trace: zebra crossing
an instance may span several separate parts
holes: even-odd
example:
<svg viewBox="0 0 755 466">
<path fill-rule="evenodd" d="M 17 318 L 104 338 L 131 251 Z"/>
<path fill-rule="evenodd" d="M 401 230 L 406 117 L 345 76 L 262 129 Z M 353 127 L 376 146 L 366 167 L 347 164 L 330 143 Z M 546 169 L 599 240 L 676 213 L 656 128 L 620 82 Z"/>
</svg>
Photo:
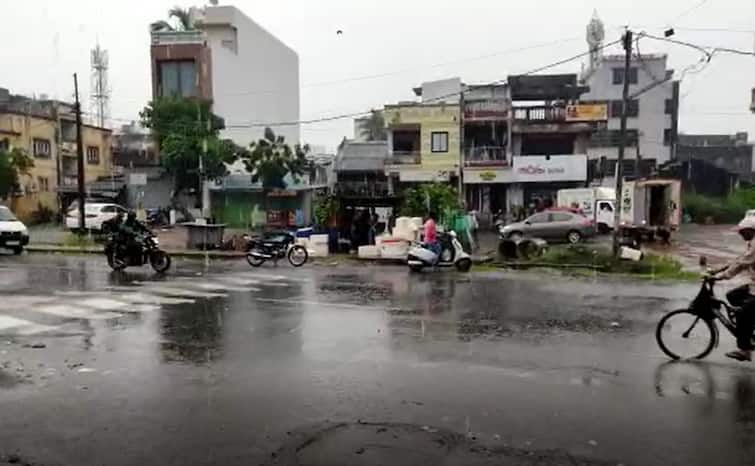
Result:
<svg viewBox="0 0 755 466">
<path fill-rule="evenodd" d="M 44 335 L 54 333 L 66 325 L 78 321 L 99 321 L 119 318 L 127 314 L 157 312 L 165 306 L 176 306 L 192 304 L 200 300 L 225 298 L 231 293 L 258 293 L 267 288 L 290 286 L 295 283 L 309 280 L 255 272 L 239 272 L 230 274 L 214 274 L 186 277 L 176 277 L 163 281 L 133 281 L 125 285 L 104 287 L 100 289 L 86 290 L 54 290 L 45 296 L 16 294 L 2 297 L 0 301 L 0 337 Z"/>
</svg>

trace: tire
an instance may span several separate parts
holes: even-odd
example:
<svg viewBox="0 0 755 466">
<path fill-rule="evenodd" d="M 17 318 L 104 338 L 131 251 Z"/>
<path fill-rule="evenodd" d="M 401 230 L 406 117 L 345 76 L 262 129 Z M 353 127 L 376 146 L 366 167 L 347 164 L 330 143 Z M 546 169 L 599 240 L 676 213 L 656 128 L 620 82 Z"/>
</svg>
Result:
<svg viewBox="0 0 755 466">
<path fill-rule="evenodd" d="M 290 248 L 287 254 L 287 258 L 290 264 L 294 267 L 301 267 L 307 262 L 308 258 L 308 254 L 307 249 L 300 245 L 295 245 Z M 295 254 L 298 256 L 295 259 Z"/>
<path fill-rule="evenodd" d="M 597 230 L 599 234 L 603 235 L 608 234 L 611 230 L 606 223 L 599 223 L 597 226 Z"/>
<path fill-rule="evenodd" d="M 12 250 L 12 251 L 14 255 L 18 255 L 22 254 L 23 250 L 23 247 L 14 247 Z"/>
<path fill-rule="evenodd" d="M 567 241 L 571 244 L 577 244 L 581 242 L 582 240 L 582 235 L 579 231 L 575 230 L 571 230 L 567 235 Z"/>
<path fill-rule="evenodd" d="M 656 329 L 656 340 L 660 348 L 666 355 L 675 360 L 682 359 L 702 359 L 709 355 L 717 343 L 718 333 L 713 322 L 700 318 L 688 309 L 681 309 L 670 312 L 663 317 L 659 322 Z M 685 358 L 682 354 L 677 354 L 674 349 L 669 347 L 669 342 L 664 340 L 664 331 L 666 326 L 670 319 L 682 315 L 688 315 L 690 330 L 694 327 L 703 329 L 700 338 L 703 344 L 700 352 Z M 686 332 L 682 332 L 679 336 L 686 339 L 690 337 L 682 335 Z M 683 327 L 688 326 L 684 323 Z M 705 344 L 706 337 L 708 341 Z M 677 330 L 681 331 L 681 327 Z"/>
<path fill-rule="evenodd" d="M 520 241 L 523 237 L 524 236 L 522 232 L 516 231 L 509 233 L 507 239 L 514 241 Z"/>
<path fill-rule="evenodd" d="M 263 259 L 255 256 L 250 252 L 246 254 L 246 259 L 249 264 L 253 267 L 259 267 L 266 261 Z"/>
<path fill-rule="evenodd" d="M 461 272 L 468 272 L 471 268 L 472 263 L 470 259 L 461 259 L 455 264 L 458 271 Z"/>
<path fill-rule="evenodd" d="M 149 260 L 152 267 L 157 273 L 165 273 L 170 268 L 171 264 L 171 259 L 168 254 L 161 250 L 156 250 L 150 254 Z"/>
<path fill-rule="evenodd" d="M 422 272 L 423 268 L 423 266 L 421 265 L 410 265 L 410 271 L 414 273 L 418 273 Z"/>
</svg>

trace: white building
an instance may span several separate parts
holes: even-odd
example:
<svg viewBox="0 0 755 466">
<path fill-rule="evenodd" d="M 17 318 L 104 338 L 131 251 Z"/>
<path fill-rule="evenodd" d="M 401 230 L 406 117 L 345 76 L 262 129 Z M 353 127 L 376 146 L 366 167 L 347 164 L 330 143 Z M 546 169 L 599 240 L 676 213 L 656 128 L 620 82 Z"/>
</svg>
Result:
<svg viewBox="0 0 755 466">
<path fill-rule="evenodd" d="M 209 6 L 202 8 L 192 8 L 195 29 L 187 31 L 152 31 L 153 96 L 174 95 L 205 98 L 212 102 L 213 112 L 224 118 L 227 127 L 222 133 L 222 137 L 231 139 L 239 145 L 246 145 L 262 137 L 266 124 L 270 125 L 277 134 L 283 135 L 288 143 L 296 144 L 300 143 L 300 100 L 299 61 L 297 53 L 234 6 Z"/>
<path fill-rule="evenodd" d="M 654 162 L 659 165 L 668 161 L 674 157 L 674 147 L 678 126 L 679 81 L 673 80 L 673 70 L 667 68 L 667 55 L 644 55 L 640 58 L 635 55 L 632 59 L 628 78 L 631 101 L 628 107 L 628 117 L 627 124 L 629 145 L 625 151 L 625 159 L 629 161 L 624 174 L 630 175 L 637 154 L 648 163 Z M 610 55 L 598 57 L 597 66 L 588 68 L 582 75 L 583 82 L 589 87 L 589 91 L 581 96 L 581 101 L 607 101 L 609 117 L 606 129 L 593 135 L 587 151 L 590 159 L 599 159 L 604 156 L 607 160 L 616 160 L 618 156 L 618 149 L 624 73 L 624 55 Z M 616 162 L 608 164 L 608 171 L 612 173 Z"/>
</svg>

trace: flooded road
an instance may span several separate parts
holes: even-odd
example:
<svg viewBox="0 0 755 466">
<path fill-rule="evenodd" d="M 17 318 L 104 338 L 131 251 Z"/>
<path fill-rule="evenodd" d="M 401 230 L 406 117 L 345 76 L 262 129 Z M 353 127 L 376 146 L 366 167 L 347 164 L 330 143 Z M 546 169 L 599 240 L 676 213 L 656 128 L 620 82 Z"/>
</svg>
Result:
<svg viewBox="0 0 755 466">
<path fill-rule="evenodd" d="M 571 279 L 548 273 L 428 273 L 413 276 L 402 266 L 326 266 L 249 268 L 245 263 L 176 261 L 174 272 L 161 278 L 146 268 L 113 274 L 100 257 L 38 256 L 0 257 L 0 460 L 44 465 L 223 464 L 525 464 L 750 465 L 755 457 L 755 372 L 752 365 L 726 361 L 722 353 L 735 345 L 732 337 L 723 334 L 721 345 L 705 363 L 668 363 L 656 346 L 652 332 L 663 312 L 685 306 L 697 289 L 696 284 L 674 284 L 595 278 Z"/>
</svg>

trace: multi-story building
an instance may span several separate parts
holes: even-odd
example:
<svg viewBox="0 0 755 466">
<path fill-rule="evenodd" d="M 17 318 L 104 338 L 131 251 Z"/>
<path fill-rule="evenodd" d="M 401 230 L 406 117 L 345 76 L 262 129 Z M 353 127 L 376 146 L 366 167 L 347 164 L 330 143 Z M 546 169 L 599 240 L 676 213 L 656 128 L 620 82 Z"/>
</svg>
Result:
<svg viewBox="0 0 755 466">
<path fill-rule="evenodd" d="M 213 111 L 225 120 L 226 127 L 221 136 L 244 146 L 262 137 L 266 124 L 288 123 L 275 128 L 276 133 L 284 136 L 287 142 L 294 144 L 300 143 L 299 61 L 298 54 L 234 6 L 207 6 L 203 8 L 191 8 L 194 29 L 182 31 L 152 30 L 151 35 L 151 53 L 153 98 L 166 96 L 194 97 L 211 101 Z"/>
<path fill-rule="evenodd" d="M 37 99 L 10 94 L 8 90 L 0 88 L 0 148 L 21 148 L 34 158 L 34 166 L 29 174 L 21 177 L 19 194 L 11 200 L 12 207 L 20 218 L 29 219 L 41 206 L 56 212 L 65 205 L 65 193 L 76 191 L 78 185 L 76 130 L 74 106 L 69 103 L 45 99 Z M 82 128 L 82 137 L 85 162 L 85 181 L 90 184 L 99 179 L 112 175 L 111 130 L 85 124 Z"/>
<path fill-rule="evenodd" d="M 446 182 L 457 183 L 460 174 L 461 128 L 460 94 L 461 82 L 457 79 L 425 83 L 414 91 L 422 97 L 421 101 L 401 102 L 394 105 L 386 105 L 384 111 L 389 155 L 385 168 L 391 184 L 391 190 L 398 189 L 408 184 L 420 182 Z"/>
<path fill-rule="evenodd" d="M 606 104 L 587 105 L 579 102 L 579 96 L 587 89 L 578 85 L 576 74 L 557 75 L 509 76 L 507 86 L 469 86 L 464 93 L 465 163 L 463 175 L 468 207 L 478 210 L 484 217 L 499 210 L 511 210 L 521 207 L 546 207 L 552 204 L 559 189 L 583 186 L 587 183 L 587 150 L 589 138 L 606 122 Z"/>
<path fill-rule="evenodd" d="M 614 184 L 613 175 L 618 154 L 620 119 L 622 111 L 622 96 L 624 79 L 629 79 L 630 99 L 627 109 L 627 146 L 625 152 L 624 176 L 635 176 L 639 158 L 650 168 L 667 162 L 675 158 L 675 145 L 678 129 L 679 81 L 673 80 L 674 71 L 667 68 L 667 55 L 645 54 L 632 56 L 628 77 L 624 75 L 624 55 L 598 56 L 594 63 L 586 68 L 581 77 L 582 81 L 590 89 L 581 96 L 582 101 L 607 102 L 609 112 L 607 128 L 592 135 L 587 152 L 590 159 L 598 168 L 597 173 L 604 172 L 606 184 Z"/>
</svg>

